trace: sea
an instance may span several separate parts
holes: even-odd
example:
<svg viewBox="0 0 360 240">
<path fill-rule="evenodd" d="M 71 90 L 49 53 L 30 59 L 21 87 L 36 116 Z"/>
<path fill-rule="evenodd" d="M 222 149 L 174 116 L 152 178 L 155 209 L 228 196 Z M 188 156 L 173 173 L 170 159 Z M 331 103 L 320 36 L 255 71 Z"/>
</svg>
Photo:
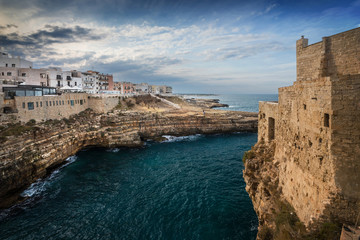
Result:
<svg viewBox="0 0 360 240">
<path fill-rule="evenodd" d="M 65 165 L 56 170 L 47 178 L 38 180 L 22 193 L 27 199 L 23 202 L 0 212 L 0 239 L 145 239 L 256 239 L 258 220 L 249 197 L 245 189 L 245 183 L 242 176 L 243 165 L 242 155 L 256 143 L 257 133 L 231 133 L 233 134 L 195 135 L 179 137 L 165 136 L 166 140 L 162 142 L 148 141 L 142 148 L 119 148 L 111 149 L 97 148 L 85 149 L 68 158 Z M 257 111 L 257 101 L 277 101 L 277 95 L 216 95 L 208 98 L 218 98 L 223 103 L 229 104 L 231 110 L 246 111 Z"/>
</svg>

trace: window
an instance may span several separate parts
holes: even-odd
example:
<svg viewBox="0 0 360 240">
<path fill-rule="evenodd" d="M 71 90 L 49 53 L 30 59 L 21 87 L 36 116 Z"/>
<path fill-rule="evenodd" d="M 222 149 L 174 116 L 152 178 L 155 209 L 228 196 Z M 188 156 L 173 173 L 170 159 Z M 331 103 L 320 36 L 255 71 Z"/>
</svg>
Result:
<svg viewBox="0 0 360 240">
<path fill-rule="evenodd" d="M 77 86 L 77 82 L 75 82 L 75 86 Z"/>
<path fill-rule="evenodd" d="M 64 100 L 62 100 L 62 105 L 64 105 Z"/>
<path fill-rule="evenodd" d="M 68 104 L 69 106 L 70 102 L 68 99 Z"/>
<path fill-rule="evenodd" d="M 28 102 L 28 110 L 33 110 L 34 108 L 34 102 Z"/>
<path fill-rule="evenodd" d="M 36 106 L 38 109 L 39 105 L 38 102 L 36 102 Z"/>
<path fill-rule="evenodd" d="M 53 101 L 53 106 L 55 106 L 55 101 Z"/>
<path fill-rule="evenodd" d="M 74 106 L 74 100 L 70 100 L 71 104 L 71 106 Z"/>
<path fill-rule="evenodd" d="M 46 106 L 48 106 L 48 101 L 46 101 Z"/>
<path fill-rule="evenodd" d="M 56 101 L 56 105 L 58 105 L 58 101 Z"/>
<path fill-rule="evenodd" d="M 80 100 L 80 105 L 83 105 L 83 100 Z"/>
<path fill-rule="evenodd" d="M 22 73 L 22 77 L 26 77 L 26 73 Z"/>
<path fill-rule="evenodd" d="M 6 63 L 5 67 L 8 67 L 8 64 Z"/>
<path fill-rule="evenodd" d="M 306 111 L 306 106 L 307 108 L 306 104 L 303 104 L 304 111 L 305 109 Z"/>
<path fill-rule="evenodd" d="M 329 125 L 330 117 L 329 119 L 329 114 L 325 113 L 324 116 L 324 125 L 325 127 L 329 127 L 330 123 Z"/>
<path fill-rule="evenodd" d="M 52 102 L 50 101 L 49 100 L 49 105 L 52 106 Z"/>
<path fill-rule="evenodd" d="M 25 102 L 23 102 L 22 105 L 23 108 L 25 108 Z"/>
<path fill-rule="evenodd" d="M 11 76 L 13 74 L 11 72 L 7 72 L 7 76 Z"/>
<path fill-rule="evenodd" d="M 42 107 L 42 102 L 40 102 L 40 107 Z"/>
<path fill-rule="evenodd" d="M 2 72 L 2 76 L 4 76 L 4 72 Z"/>
<path fill-rule="evenodd" d="M 269 116 L 268 123 L 268 137 L 269 141 L 273 140 L 275 137 L 275 119 L 270 117 Z"/>
<path fill-rule="evenodd" d="M 68 81 L 68 86 L 70 86 L 70 81 Z"/>
<path fill-rule="evenodd" d="M 57 86 L 60 87 L 60 81 L 58 81 Z"/>
<path fill-rule="evenodd" d="M 17 65 L 13 64 L 12 63 L 12 67 L 15 67 Z"/>
</svg>

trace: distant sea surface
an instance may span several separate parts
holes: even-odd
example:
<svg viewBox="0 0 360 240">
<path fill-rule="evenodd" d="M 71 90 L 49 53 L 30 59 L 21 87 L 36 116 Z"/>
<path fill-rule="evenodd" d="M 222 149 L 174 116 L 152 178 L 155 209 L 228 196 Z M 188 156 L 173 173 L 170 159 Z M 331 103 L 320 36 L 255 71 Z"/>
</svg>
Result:
<svg viewBox="0 0 360 240">
<path fill-rule="evenodd" d="M 211 95 L 203 94 L 179 94 L 187 98 L 192 98 L 215 99 L 219 99 L 221 104 L 222 103 L 230 105 L 228 106 L 230 107 L 222 108 L 216 108 L 218 109 L 234 111 L 258 112 L 258 102 L 261 101 L 278 101 L 278 94 L 215 94 Z"/>
<path fill-rule="evenodd" d="M 39 180 L 22 193 L 29 197 L 26 201 L 0 213 L 0 239 L 93 239 L 217 239 L 256 239 L 258 220 L 249 197 L 246 191 L 242 173 L 243 168 L 242 157 L 245 151 L 249 150 L 257 141 L 257 133 L 235 133 L 231 134 L 205 136 L 197 135 L 182 137 L 166 136 L 167 140 L 161 143 L 149 142 L 142 148 L 100 149 L 90 149 L 82 151 L 67 159 L 66 165 L 55 171 L 45 179 Z M 257 100 L 277 100 L 277 95 L 223 95 L 209 96 L 209 98 L 219 98 L 222 102 L 230 105 L 229 110 L 257 111 Z"/>
</svg>

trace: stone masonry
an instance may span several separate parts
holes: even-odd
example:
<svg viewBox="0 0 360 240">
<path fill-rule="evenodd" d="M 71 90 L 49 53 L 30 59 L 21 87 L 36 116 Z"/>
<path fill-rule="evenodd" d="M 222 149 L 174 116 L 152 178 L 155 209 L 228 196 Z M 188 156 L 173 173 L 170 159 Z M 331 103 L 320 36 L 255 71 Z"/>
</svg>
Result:
<svg viewBox="0 0 360 240">
<path fill-rule="evenodd" d="M 297 63 L 297 79 L 292 86 L 279 88 L 279 103 L 269 102 L 259 102 L 259 129 L 258 140 L 270 144 L 273 140 L 276 144 L 274 160 L 279 164 L 279 185 L 282 190 L 282 195 L 294 208 L 301 221 L 308 225 L 313 222 L 325 218 L 334 218 L 342 222 L 355 223 L 359 210 L 358 205 L 360 201 L 360 57 L 360 27 L 352 30 L 324 38 L 319 42 L 308 46 L 308 39 L 303 37 L 296 42 Z"/>
</svg>

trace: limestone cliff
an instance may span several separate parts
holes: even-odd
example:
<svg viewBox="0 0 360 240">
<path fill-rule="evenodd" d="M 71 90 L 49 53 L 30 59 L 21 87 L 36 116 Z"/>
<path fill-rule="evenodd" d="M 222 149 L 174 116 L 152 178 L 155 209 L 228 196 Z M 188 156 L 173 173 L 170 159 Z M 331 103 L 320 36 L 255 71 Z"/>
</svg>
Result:
<svg viewBox="0 0 360 240">
<path fill-rule="evenodd" d="M 19 199 L 19 193 L 37 179 L 45 176 L 55 168 L 64 162 L 66 158 L 74 154 L 83 148 L 88 146 L 111 147 L 120 147 L 127 146 L 131 147 L 142 146 L 145 139 L 155 139 L 164 135 L 183 135 L 200 134 L 221 133 L 243 131 L 257 131 L 257 113 L 248 113 L 217 111 L 208 112 L 204 115 L 202 111 L 191 112 L 187 111 L 169 111 L 165 112 L 149 111 L 125 111 L 117 110 L 107 114 L 97 114 L 88 110 L 68 119 L 48 121 L 40 124 L 14 125 L 9 127 L 6 131 L 13 131 L 14 135 L 2 139 L 2 146 L 0 150 L 0 207 L 7 207 Z"/>
</svg>

